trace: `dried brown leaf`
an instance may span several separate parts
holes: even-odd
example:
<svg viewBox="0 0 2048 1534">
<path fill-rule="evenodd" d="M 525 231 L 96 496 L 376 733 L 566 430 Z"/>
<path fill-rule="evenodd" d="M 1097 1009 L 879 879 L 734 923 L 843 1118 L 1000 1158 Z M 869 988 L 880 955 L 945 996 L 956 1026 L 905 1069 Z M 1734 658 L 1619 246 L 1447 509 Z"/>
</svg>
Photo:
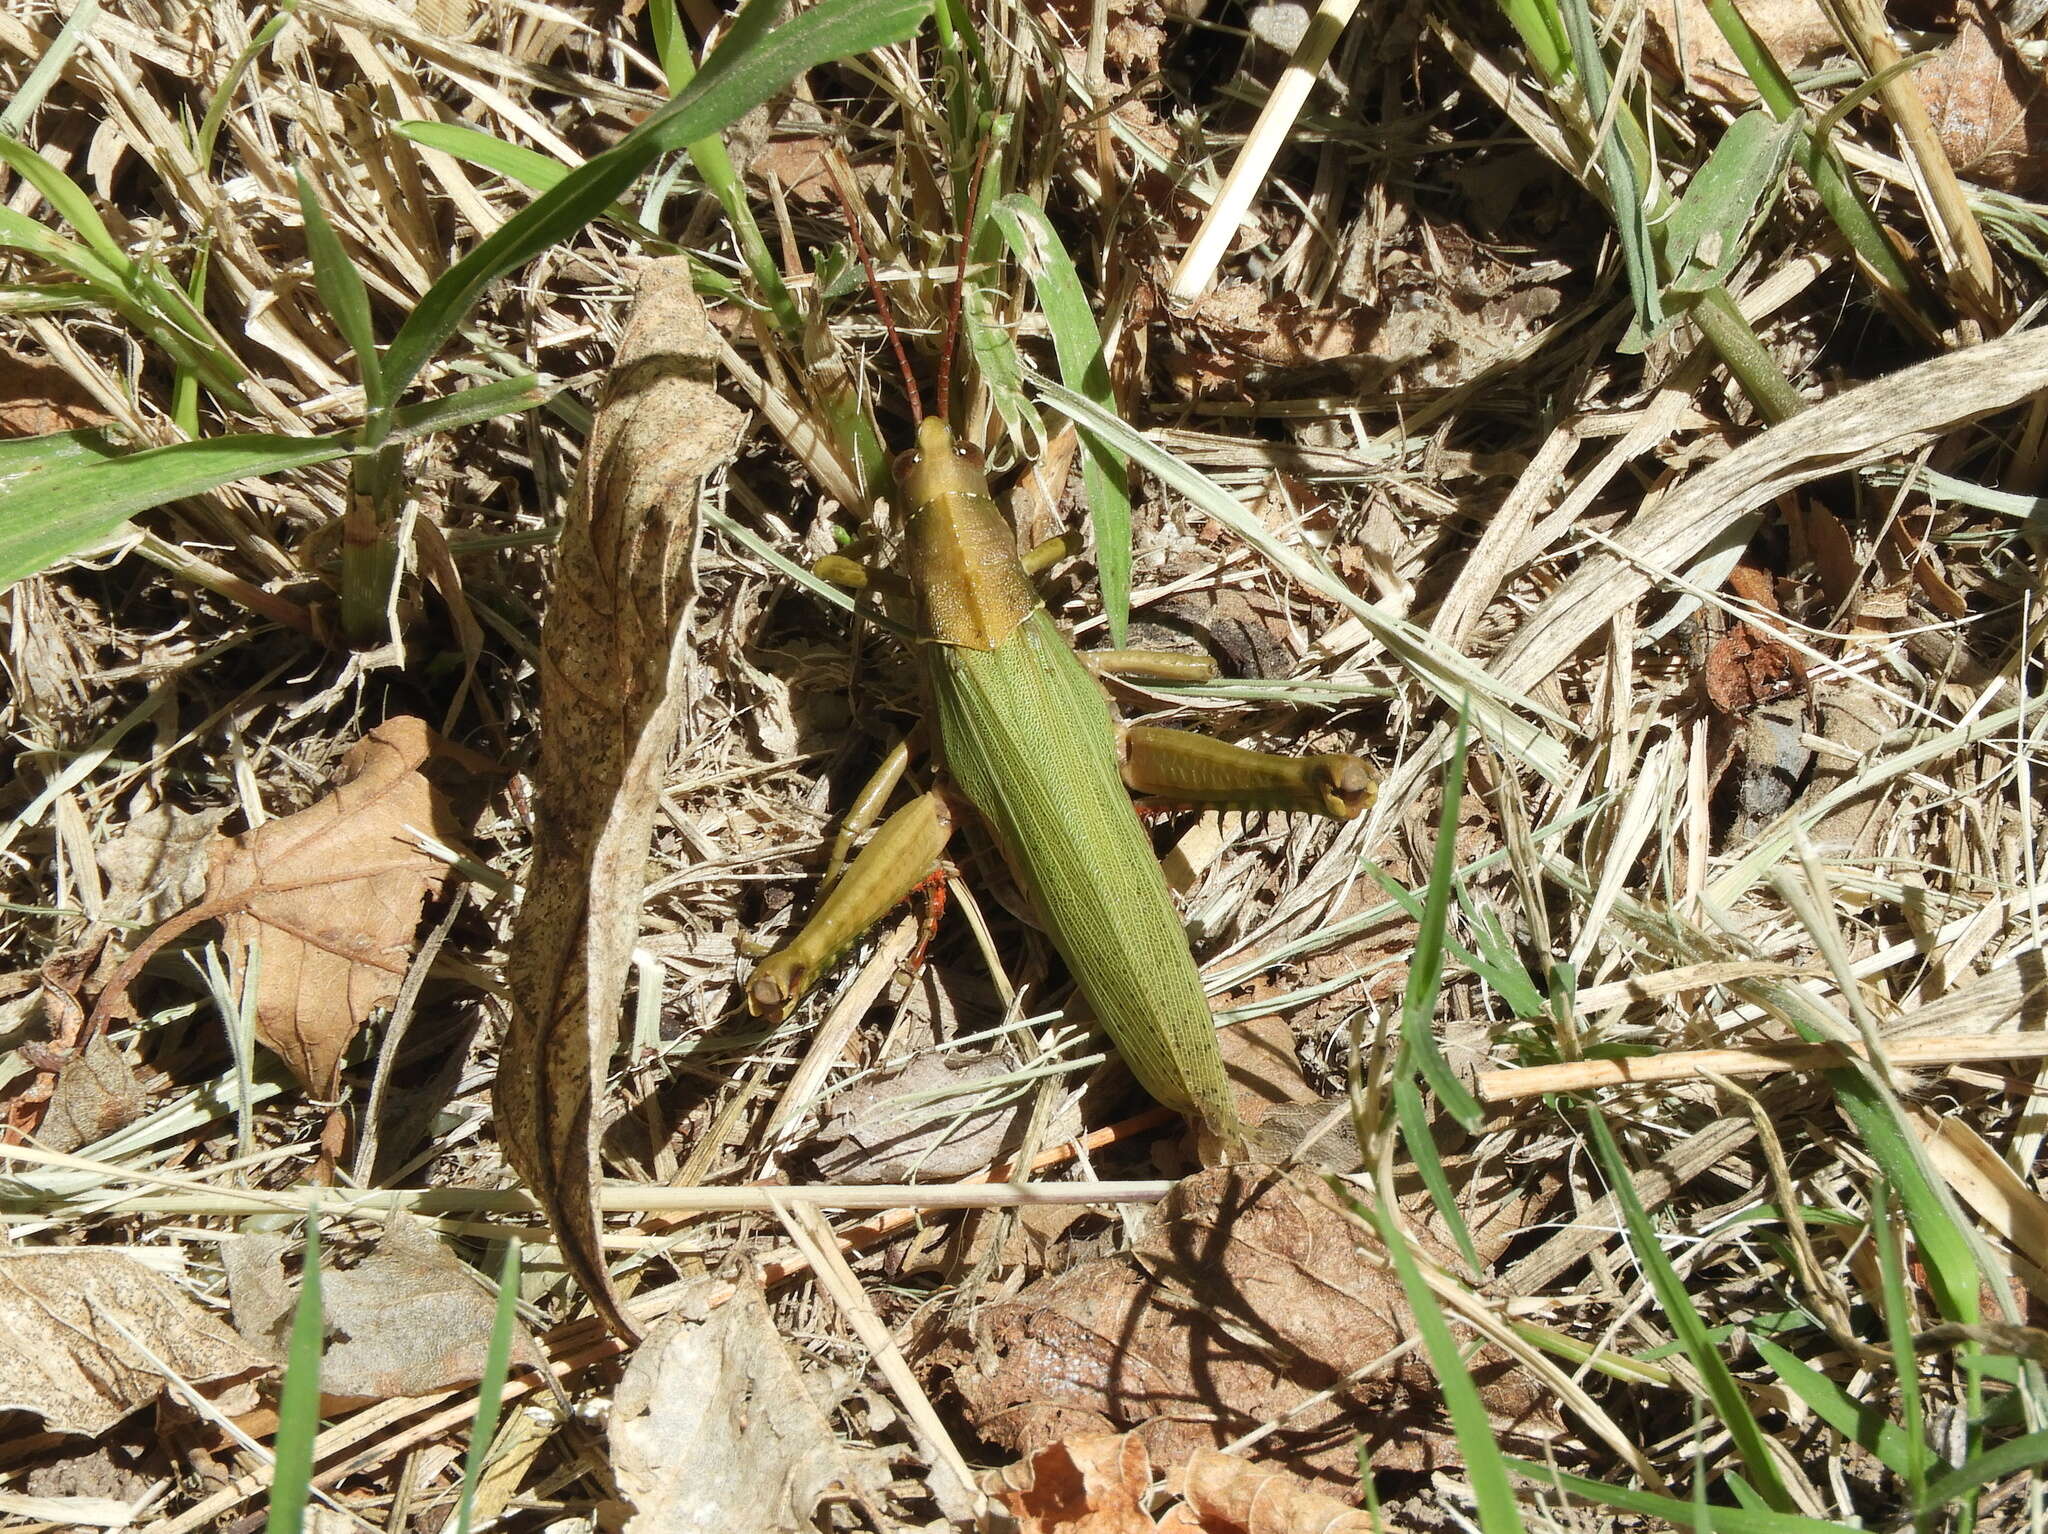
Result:
<svg viewBox="0 0 2048 1534">
<path fill-rule="evenodd" d="M 1200 1530 L 1207 1534 L 1366 1534 L 1379 1526 L 1373 1514 L 1349 1506 L 1313 1489 L 1289 1473 L 1213 1450 L 1194 1454 L 1184 1467 L 1168 1475 L 1168 1486 L 1186 1499 L 1158 1523 L 1161 1530 Z"/>
<path fill-rule="evenodd" d="M 421 769 L 435 752 L 449 749 L 418 719 L 402 715 L 375 728 L 344 756 L 330 793 L 302 811 L 215 843 L 203 907 L 221 912 L 238 995 L 251 946 L 259 960 L 255 1014 L 256 1036 L 282 1057 L 313 1099 L 330 1102 L 338 1095 L 342 1060 L 349 1044 L 375 1008 L 394 999 L 406 969 L 424 904 L 446 880 L 447 866 L 417 847 L 415 832 L 425 832 L 451 846 L 461 846 L 462 827 Z"/>
<path fill-rule="evenodd" d="M 112 423 L 112 418 L 68 370 L 53 362 L 22 357 L 10 351 L 0 350 L 0 438 L 27 437 L 62 431 L 98 428 Z"/>
<path fill-rule="evenodd" d="M 1410 1317 L 1398 1282 L 1354 1218 L 1314 1174 L 1257 1166 L 1215 1169 L 1183 1181 L 1152 1213 L 1135 1250 L 1044 1279 L 984 1315 L 975 1349 L 938 1352 L 982 1435 L 1024 1454 L 1076 1434 L 1134 1430 L 1157 1460 L 1175 1462 L 1279 1419 L 1285 1424 L 1263 1444 L 1268 1458 L 1308 1476 L 1349 1480 L 1361 1445 L 1379 1467 L 1417 1469 L 1457 1462 L 1459 1450 L 1442 1422 L 1440 1395 L 1427 1362 L 1411 1351 L 1383 1363 L 1410 1335 Z M 1471 1369 L 1505 1436 L 1529 1439 L 1548 1430 L 1546 1398 L 1499 1353 L 1481 1351 Z"/>
<path fill-rule="evenodd" d="M 541 729 L 534 850 L 505 971 L 514 1009 L 495 1088 L 498 1128 L 506 1154 L 547 1211 L 567 1263 L 616 1330 L 631 1333 L 610 1284 L 598 1238 L 595 1193 L 599 1177 L 597 1112 L 633 941 L 663 766 L 680 717 L 683 621 L 695 588 L 688 562 L 696 534 L 698 488 L 736 449 L 742 416 L 713 390 L 713 337 L 682 257 L 649 264 L 599 404 L 574 502 L 560 538 L 552 596 L 542 636 Z"/>
<path fill-rule="evenodd" d="M 39 1141 L 48 1149 L 65 1153 L 93 1143 L 138 1119 L 146 1109 L 146 1095 L 125 1054 L 102 1033 L 91 1038 L 82 1052 L 66 1061 L 60 1070 L 39 1131 Z"/>
<path fill-rule="evenodd" d="M 1019 1534 L 1150 1534 L 1157 1526 L 1142 1507 L 1150 1489 L 1150 1463 L 1144 1444 L 1137 1435 L 1082 1434 L 1048 1445 L 1022 1461 L 987 1475 L 984 1485 L 1018 1522 Z"/>
<path fill-rule="evenodd" d="M 321 1297 L 330 1340 L 322 1361 L 321 1386 L 325 1396 L 382 1399 L 419 1395 L 474 1384 L 480 1378 L 495 1317 L 496 1300 L 479 1281 L 478 1275 L 454 1256 L 432 1230 L 416 1221 L 394 1220 L 369 1256 L 353 1268 L 324 1270 Z M 530 1341 L 517 1336 L 513 1351 L 514 1365 L 543 1366 Z"/>
<path fill-rule="evenodd" d="M 997 1159 L 1020 1110 L 1001 1093 L 976 1094 L 973 1083 L 1005 1075 L 1012 1067 L 997 1056 L 984 1056 L 963 1060 L 936 1052 L 922 1052 L 900 1069 L 873 1076 L 833 1098 L 831 1114 L 816 1137 L 818 1173 L 830 1182 L 885 1183 L 948 1180 L 981 1170 Z M 1053 1129 L 1050 1139 L 1075 1131 L 1071 1125 Z M 935 1101 L 930 1094 L 949 1094 Z"/>
<path fill-rule="evenodd" d="M 229 812 L 225 807 L 195 813 L 160 804 L 133 816 L 97 853 L 97 860 L 110 885 L 104 909 L 107 917 L 154 924 L 203 897 L 209 852 L 219 825 Z"/>
<path fill-rule="evenodd" d="M 218 1391 L 247 1382 L 273 1365 L 248 1347 L 224 1323 L 195 1304 L 165 1278 L 123 1254 L 86 1249 L 0 1254 L 0 1410 L 23 1410 L 41 1417 L 52 1432 L 98 1436 L 132 1412 L 155 1401 L 169 1384 L 164 1369 L 186 1383 Z M 254 1395 L 244 1402 L 223 1401 L 224 1410 L 247 1410 Z"/>
<path fill-rule="evenodd" d="M 1755 101 L 1756 89 L 1709 13 L 1705 0 L 1652 0 L 1648 7 L 1654 54 L 1694 92 L 1727 102 Z M 1783 68 L 1794 69 L 1811 65 L 1840 47 L 1839 35 L 1820 0 L 1743 0 L 1741 16 Z"/>
<path fill-rule="evenodd" d="M 830 162 L 834 151 L 831 141 L 813 135 L 799 138 L 774 140 L 762 148 L 749 163 L 749 173 L 764 180 L 772 174 L 791 198 L 815 205 L 833 205 L 835 200 Z"/>
<path fill-rule="evenodd" d="M 1965 14 L 1954 39 L 1914 76 L 1947 159 L 1957 172 L 2002 190 L 2032 193 L 2041 189 L 2048 162 L 2042 143 L 2048 136 L 2048 115 L 2041 94 L 2041 81 L 2008 46 L 1976 17 Z"/>
<path fill-rule="evenodd" d="M 716 1310 L 691 1297 L 651 1332 L 629 1361 L 614 1397 L 608 1432 L 619 1493 L 636 1509 L 625 1534 L 722 1534 L 739 1528 L 766 1534 L 812 1530 L 815 1506 L 831 1492 L 859 1497 L 875 1494 L 890 1478 L 880 1457 L 849 1450 L 839 1443 L 770 1317 L 759 1285 L 748 1283 Z M 706 1280 L 707 1294 L 724 1287 Z"/>
<path fill-rule="evenodd" d="M 1703 683 L 1710 702 L 1723 714 L 1740 714 L 1800 689 L 1805 673 L 1800 657 L 1780 639 L 1747 623 L 1737 625 L 1713 644 L 1705 663 Z"/>
</svg>

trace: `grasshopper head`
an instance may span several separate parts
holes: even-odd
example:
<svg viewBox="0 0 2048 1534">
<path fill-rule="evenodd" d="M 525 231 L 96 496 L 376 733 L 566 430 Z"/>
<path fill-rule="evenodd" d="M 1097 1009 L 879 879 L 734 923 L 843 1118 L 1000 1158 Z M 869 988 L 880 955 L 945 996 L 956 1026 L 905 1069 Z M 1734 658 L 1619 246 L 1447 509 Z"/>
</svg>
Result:
<svg viewBox="0 0 2048 1534">
<path fill-rule="evenodd" d="M 897 457 L 894 468 L 897 483 L 907 506 L 926 505 L 953 493 L 988 495 L 983 457 L 977 448 L 957 441 L 947 423 L 938 418 L 928 416 L 919 421 L 915 447 Z"/>
</svg>

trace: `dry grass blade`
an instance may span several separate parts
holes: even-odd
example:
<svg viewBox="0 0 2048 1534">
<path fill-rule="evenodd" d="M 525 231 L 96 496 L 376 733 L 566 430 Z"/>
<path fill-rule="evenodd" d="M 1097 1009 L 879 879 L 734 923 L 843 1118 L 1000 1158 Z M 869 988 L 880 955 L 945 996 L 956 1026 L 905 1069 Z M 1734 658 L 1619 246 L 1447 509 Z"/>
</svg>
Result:
<svg viewBox="0 0 2048 1534">
<path fill-rule="evenodd" d="M 710 335 L 685 259 L 648 266 L 599 407 L 571 516 L 563 532 L 542 648 L 542 749 L 535 845 L 507 970 L 515 1017 L 501 1058 L 495 1099 L 507 1155 L 544 1204 L 572 1269 L 614 1326 L 630 1335 L 597 1240 L 598 1114 L 634 941 L 660 779 L 682 709 L 680 690 L 699 494 L 737 447 L 741 417 L 713 391 Z"/>
<path fill-rule="evenodd" d="M 1595 555 L 1537 610 L 1489 668 L 1507 686 L 1527 688 L 1554 672 L 1586 639 L 1649 592 L 1659 579 L 1680 572 L 1773 497 L 1828 475 L 1912 452 L 1957 426 L 2026 400 L 2048 388 L 2048 331 L 2021 332 L 1917 364 L 1845 392 L 1757 436 L 1666 495 L 1602 553 Z"/>
</svg>

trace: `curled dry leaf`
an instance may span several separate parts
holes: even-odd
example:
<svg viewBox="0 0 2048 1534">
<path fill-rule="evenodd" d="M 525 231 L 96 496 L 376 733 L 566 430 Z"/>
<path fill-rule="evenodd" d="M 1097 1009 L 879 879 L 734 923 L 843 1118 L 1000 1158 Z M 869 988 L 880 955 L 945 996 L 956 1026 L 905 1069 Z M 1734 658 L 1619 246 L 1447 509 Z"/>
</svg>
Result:
<svg viewBox="0 0 2048 1534">
<path fill-rule="evenodd" d="M 1141 1439 L 1135 1435 L 1082 1434 L 1047 1445 L 1018 1463 L 988 1474 L 984 1486 L 1017 1520 L 1020 1534 L 1146 1534 L 1158 1527 L 1142 1507 L 1151 1481 L 1149 1457 Z"/>
<path fill-rule="evenodd" d="M 1220 1452 L 1204 1451 L 1194 1454 L 1183 1468 L 1168 1477 L 1169 1488 L 1180 1493 L 1185 1500 L 1159 1521 L 1159 1530 L 1200 1530 L 1210 1534 L 1367 1534 L 1378 1527 L 1378 1520 L 1368 1512 L 1349 1507 L 1305 1485 L 1297 1477 Z"/>
<path fill-rule="evenodd" d="M 1714 643 L 1705 660 L 1703 682 L 1708 698 L 1716 709 L 1725 714 L 1742 714 L 1801 689 L 1806 672 L 1800 657 L 1782 641 L 1761 628 L 1740 622 Z"/>
<path fill-rule="evenodd" d="M 170 1383 L 164 1371 L 217 1397 L 224 1410 L 234 1414 L 254 1407 L 253 1378 L 272 1369 L 271 1362 L 244 1344 L 227 1325 L 195 1304 L 167 1279 L 122 1254 L 87 1249 L 56 1252 L 19 1252 L 0 1255 L 0 1411 L 26 1411 L 42 1418 L 51 1432 L 99 1436 L 136 1410 L 155 1401 Z"/>
<path fill-rule="evenodd" d="M 862 1497 L 877 1494 L 890 1477 L 880 1456 L 852 1452 L 839 1443 L 770 1317 L 759 1285 L 743 1283 L 730 1302 L 711 1310 L 710 1302 L 725 1286 L 710 1280 L 651 1332 L 629 1362 L 615 1394 L 608 1431 L 619 1494 L 636 1510 L 625 1534 L 722 1534 L 739 1528 L 763 1534 L 813 1530 L 812 1512 L 827 1494 Z"/>
<path fill-rule="evenodd" d="M 1958 173 L 1999 189 L 2035 195 L 2048 175 L 2048 104 L 2042 100 L 2042 81 L 1977 17 L 1965 14 L 1955 38 L 1914 76 L 1946 157 Z"/>
<path fill-rule="evenodd" d="M 1022 1454 L 1078 1433 L 1135 1430 L 1159 1460 L 1177 1462 L 1277 1419 L 1285 1424 L 1264 1441 L 1265 1458 L 1312 1476 L 1349 1481 L 1362 1448 L 1382 1468 L 1421 1469 L 1458 1462 L 1458 1449 L 1442 1421 L 1440 1393 L 1427 1360 L 1410 1348 L 1413 1324 L 1398 1282 L 1364 1229 L 1315 1174 L 1255 1166 L 1216 1169 L 1185 1180 L 1154 1210 L 1134 1251 L 1083 1265 L 1039 1282 L 984 1315 L 975 1348 L 940 1349 L 932 1361 L 949 1367 L 970 1419 L 985 1436 Z M 1552 1429 L 1547 1397 L 1502 1354 L 1481 1349 L 1470 1367 L 1503 1438 L 1533 1443 Z"/>
<path fill-rule="evenodd" d="M 698 487 L 736 450 L 742 418 L 712 387 L 714 338 L 682 257 L 649 264 L 597 410 L 578 487 L 559 542 L 551 600 L 542 634 L 541 733 L 533 854 L 506 964 L 514 1015 L 501 1057 L 494 1102 L 505 1152 L 546 1210 L 567 1264 L 616 1330 L 631 1335 L 607 1274 L 597 1235 L 598 1104 L 617 1027 L 663 768 L 681 716 L 682 626 L 695 589 L 688 559 L 696 538 Z"/>
<path fill-rule="evenodd" d="M 330 792 L 306 809 L 215 844 L 202 908 L 221 912 L 237 994 L 252 947 L 259 963 L 254 1021 L 258 1038 L 283 1058 L 311 1097 L 322 1102 L 337 1098 L 344 1053 L 373 1010 L 393 1000 L 404 976 L 425 902 L 441 889 L 447 866 L 417 846 L 417 832 L 460 848 L 463 829 L 423 770 L 432 755 L 455 753 L 419 719 L 402 715 L 374 728 L 344 756 Z"/>
</svg>

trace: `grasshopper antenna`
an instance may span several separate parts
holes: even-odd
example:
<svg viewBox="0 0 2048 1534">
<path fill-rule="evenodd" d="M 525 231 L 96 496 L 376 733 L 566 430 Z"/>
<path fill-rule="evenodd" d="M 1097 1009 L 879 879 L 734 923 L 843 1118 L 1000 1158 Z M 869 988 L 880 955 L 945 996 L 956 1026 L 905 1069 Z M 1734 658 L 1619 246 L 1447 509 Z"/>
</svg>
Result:
<svg viewBox="0 0 2048 1534">
<path fill-rule="evenodd" d="M 844 213 L 849 235 L 865 271 L 881 317 L 903 375 L 908 399 L 915 419 L 922 421 L 926 414 L 911 365 L 875 266 L 861 234 L 856 212 L 835 176 L 830 182 Z"/>
<path fill-rule="evenodd" d="M 970 184 L 966 221 L 961 230 L 956 275 L 954 280 L 937 384 L 937 397 L 941 410 L 949 410 L 952 368 L 960 326 L 967 270 L 977 219 L 983 173 L 991 141 L 984 137 L 977 154 Z"/>
</svg>

